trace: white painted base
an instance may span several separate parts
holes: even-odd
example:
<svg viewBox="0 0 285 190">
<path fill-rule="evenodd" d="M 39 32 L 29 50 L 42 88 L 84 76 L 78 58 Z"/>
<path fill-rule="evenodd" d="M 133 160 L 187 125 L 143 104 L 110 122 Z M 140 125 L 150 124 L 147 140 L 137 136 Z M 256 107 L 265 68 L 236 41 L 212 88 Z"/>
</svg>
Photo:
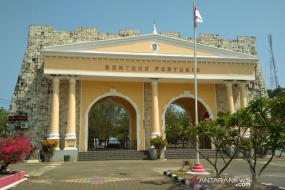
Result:
<svg viewBox="0 0 285 190">
<path fill-rule="evenodd" d="M 186 172 L 186 174 L 193 175 L 193 174 L 196 175 L 208 175 L 211 173 L 207 172 L 194 172 L 188 171 L 190 172 Z"/>
<path fill-rule="evenodd" d="M 62 150 L 79 150 L 76 148 L 65 148 Z"/>
<path fill-rule="evenodd" d="M 40 160 L 24 160 L 24 163 L 40 163 Z"/>
<path fill-rule="evenodd" d="M 76 149 L 70 149 L 66 150 L 56 150 L 55 149 L 54 154 L 52 158 L 50 158 L 50 162 L 64 162 L 64 155 L 69 155 L 70 157 L 70 161 L 77 161 L 78 154 L 78 150 Z"/>
<path fill-rule="evenodd" d="M 160 133 L 158 132 L 152 132 L 151 134 L 151 138 L 157 138 L 155 137 L 160 136 Z"/>
<path fill-rule="evenodd" d="M 153 160 L 157 159 L 157 149 L 153 148 L 149 148 L 149 151 L 148 149 L 150 156 L 150 158 Z M 162 149 L 160 153 L 160 159 L 164 159 L 165 158 L 164 153 L 164 149 Z"/>
<path fill-rule="evenodd" d="M 46 139 L 51 140 L 59 140 L 60 138 L 59 139 L 59 134 L 52 134 L 52 133 L 48 135 L 50 136 Z"/>
</svg>

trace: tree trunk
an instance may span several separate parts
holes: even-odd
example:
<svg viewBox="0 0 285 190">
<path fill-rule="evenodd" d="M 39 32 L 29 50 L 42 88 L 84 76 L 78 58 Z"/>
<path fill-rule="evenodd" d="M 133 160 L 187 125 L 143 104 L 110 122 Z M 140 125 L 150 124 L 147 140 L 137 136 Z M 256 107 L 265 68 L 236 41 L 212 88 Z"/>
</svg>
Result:
<svg viewBox="0 0 285 190">
<path fill-rule="evenodd" d="M 6 164 L 2 165 L 0 169 L 0 174 L 6 167 L 10 164 Z"/>
<path fill-rule="evenodd" d="M 254 190 L 256 181 L 257 181 L 256 174 L 257 173 L 253 172 L 252 175 L 251 189 L 252 190 Z"/>
</svg>

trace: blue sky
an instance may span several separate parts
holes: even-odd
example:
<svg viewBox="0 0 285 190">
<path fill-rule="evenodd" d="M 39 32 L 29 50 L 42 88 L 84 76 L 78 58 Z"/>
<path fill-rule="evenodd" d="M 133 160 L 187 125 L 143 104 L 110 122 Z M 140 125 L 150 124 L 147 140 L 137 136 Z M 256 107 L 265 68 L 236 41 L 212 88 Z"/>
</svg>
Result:
<svg viewBox="0 0 285 190">
<path fill-rule="evenodd" d="M 181 36 L 189 37 L 193 37 L 193 16 L 192 12 L 193 4 L 192 0 L 113 0 L 83 0 L 79 1 L 73 0 L 27 0 L 23 1 L 19 0 L 0 0 L 0 93 L 0 107 L 8 109 L 19 73 L 28 41 L 28 25 L 52 25 L 54 30 L 69 30 L 74 31 L 76 27 L 86 27 L 97 28 L 99 32 L 114 33 L 118 33 L 120 29 L 129 29 L 140 30 L 140 34 L 148 34 L 152 32 L 153 21 L 155 17 L 158 34 L 163 31 L 181 32 Z M 257 40 L 257 48 L 263 73 L 267 88 L 270 89 L 270 68 L 269 61 L 270 57 L 269 50 L 268 35 L 271 34 L 273 38 L 273 48 L 275 60 L 277 66 L 279 83 L 281 87 L 285 87 L 285 54 L 283 46 L 285 43 L 285 0 L 213 0 L 197 0 L 196 4 L 204 21 L 203 23 L 198 23 L 197 34 L 219 34 L 221 39 L 236 39 L 237 36 L 255 36 Z"/>
</svg>

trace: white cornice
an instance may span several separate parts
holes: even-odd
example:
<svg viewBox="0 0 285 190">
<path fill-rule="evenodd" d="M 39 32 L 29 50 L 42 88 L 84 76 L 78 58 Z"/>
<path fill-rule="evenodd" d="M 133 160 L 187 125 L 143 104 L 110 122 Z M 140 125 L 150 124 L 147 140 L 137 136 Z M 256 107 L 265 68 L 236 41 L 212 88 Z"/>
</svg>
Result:
<svg viewBox="0 0 285 190">
<path fill-rule="evenodd" d="M 46 70 L 45 68 L 44 73 L 46 75 L 76 75 L 80 77 L 81 76 L 88 76 L 117 77 L 141 78 L 157 78 L 164 79 L 162 78 L 171 79 L 194 79 L 194 74 L 183 74 L 179 73 L 175 74 L 155 73 L 143 73 L 123 72 L 105 72 L 99 71 L 101 72 L 81 71 L 67 71 L 61 70 L 63 71 L 57 70 Z M 197 79 L 202 80 L 231 80 L 243 80 L 250 81 L 255 80 L 255 76 L 246 76 L 242 75 L 240 76 L 232 75 L 234 76 L 226 75 L 218 75 L 220 76 L 214 75 L 207 75 L 199 74 L 198 76 L 197 74 Z"/>
<path fill-rule="evenodd" d="M 95 51 L 73 52 L 51 51 L 44 51 L 43 50 L 42 55 L 46 56 L 57 57 L 70 57 L 91 58 L 96 58 L 117 59 L 123 59 L 144 60 L 153 60 L 174 61 L 194 61 L 194 56 L 192 55 L 181 54 L 181 55 L 176 54 L 172 54 L 142 53 L 137 53 L 115 52 L 103 52 Z M 255 64 L 260 59 L 254 58 L 243 58 L 229 57 L 207 56 L 201 56 L 197 55 L 197 61 L 200 62 L 219 62 L 240 63 L 250 63 Z"/>
</svg>

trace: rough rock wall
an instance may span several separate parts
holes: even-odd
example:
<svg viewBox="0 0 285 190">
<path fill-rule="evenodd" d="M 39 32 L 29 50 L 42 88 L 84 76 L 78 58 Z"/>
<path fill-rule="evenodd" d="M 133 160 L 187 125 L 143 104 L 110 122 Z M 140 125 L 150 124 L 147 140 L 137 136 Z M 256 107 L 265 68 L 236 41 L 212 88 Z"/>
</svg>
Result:
<svg viewBox="0 0 285 190">
<path fill-rule="evenodd" d="M 9 110 L 9 115 L 28 115 L 28 129 L 20 129 L 21 122 L 9 122 L 5 134 L 6 136 L 10 136 L 17 132 L 25 132 L 36 147 L 40 148 L 42 141 L 48 137 L 50 129 L 50 119 L 52 95 L 52 85 L 51 80 L 44 77 L 43 72 L 44 59 L 39 50 L 47 46 L 60 45 L 74 43 L 100 40 L 135 36 L 139 35 L 139 31 L 135 30 L 120 30 L 119 34 L 99 33 L 96 28 L 78 28 L 74 31 L 59 31 L 53 30 L 52 26 L 44 26 L 30 25 L 29 28 L 28 43 L 17 82 L 15 88 Z M 66 129 L 67 111 L 67 103 L 66 94 L 60 93 L 60 112 L 59 131 L 61 139 L 61 144 L 59 145 L 63 148 Z M 80 122 L 80 91 L 77 90 L 76 98 L 77 110 L 76 118 L 77 120 L 76 126 L 77 136 L 78 134 Z M 69 88 L 68 81 L 61 80 L 60 85 L 60 92 L 64 92 L 68 93 Z M 80 81 L 77 81 L 76 88 L 80 90 Z"/>
<path fill-rule="evenodd" d="M 217 111 L 223 111 L 227 110 L 227 100 L 226 89 L 226 85 L 224 84 L 217 84 L 215 85 L 216 91 L 216 97 L 217 107 Z M 238 84 L 233 84 L 232 88 L 233 94 L 234 106 L 235 110 L 239 109 L 240 107 L 240 100 L 239 89 Z"/>
</svg>

